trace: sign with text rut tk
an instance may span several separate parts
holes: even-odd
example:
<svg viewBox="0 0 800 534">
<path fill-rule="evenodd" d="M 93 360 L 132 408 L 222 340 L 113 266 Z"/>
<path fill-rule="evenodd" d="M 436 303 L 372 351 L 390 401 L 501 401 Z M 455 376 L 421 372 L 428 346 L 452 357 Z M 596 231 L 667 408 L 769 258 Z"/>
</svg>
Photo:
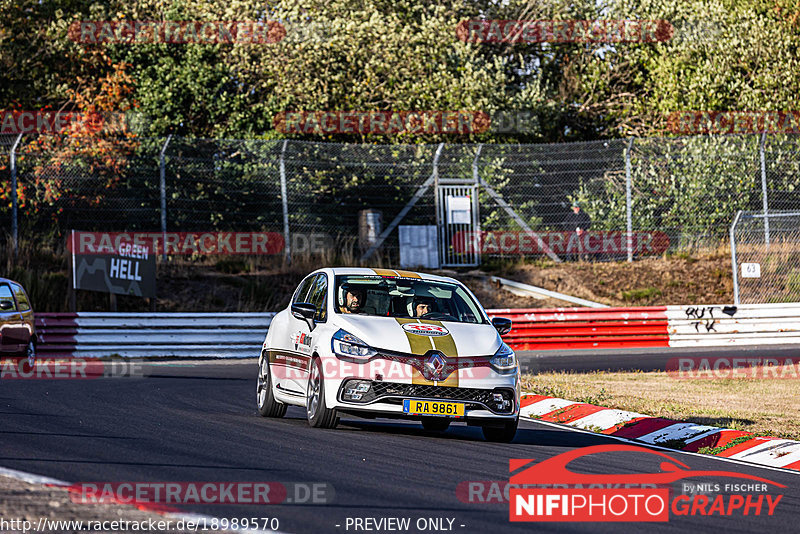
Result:
<svg viewBox="0 0 800 534">
<path fill-rule="evenodd" d="M 72 274 L 73 288 L 140 297 L 156 297 L 156 255 L 147 244 L 139 244 L 123 239 L 118 239 L 107 245 L 84 250 L 79 247 L 81 232 L 72 230 L 68 247 L 72 252 Z"/>
</svg>

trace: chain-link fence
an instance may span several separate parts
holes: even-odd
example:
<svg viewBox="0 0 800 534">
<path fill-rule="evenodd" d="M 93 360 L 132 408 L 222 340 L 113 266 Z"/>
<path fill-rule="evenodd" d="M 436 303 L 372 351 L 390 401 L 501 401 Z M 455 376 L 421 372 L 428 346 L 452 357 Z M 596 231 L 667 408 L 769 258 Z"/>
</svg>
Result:
<svg viewBox="0 0 800 534">
<path fill-rule="evenodd" d="M 796 136 L 757 135 L 630 139 L 540 145 L 464 144 L 422 145 L 375 145 L 273 140 L 216 140 L 177 138 L 80 138 L 26 135 L 0 138 L 0 169 L 9 181 L 14 171 L 18 181 L 18 234 L 21 241 L 63 244 L 69 230 L 165 232 L 269 232 L 282 242 L 270 252 L 291 257 L 330 251 L 349 263 L 372 260 L 376 251 L 391 261 L 398 259 L 398 225 L 447 225 L 437 214 L 437 186 L 458 183 L 478 185 L 478 216 L 472 229 L 481 257 L 549 257 L 554 260 L 587 259 L 628 259 L 699 247 L 728 248 L 730 223 L 738 211 L 800 210 L 800 142 Z M 0 216 L 13 244 L 12 189 L 6 187 Z M 11 165 L 12 148 L 16 142 L 15 164 Z"/>
<path fill-rule="evenodd" d="M 734 219 L 731 229 L 732 262 L 734 266 L 734 299 L 736 304 L 800 302 L 800 211 L 789 212 L 771 211 L 766 217 L 763 212 L 739 212 Z"/>
</svg>

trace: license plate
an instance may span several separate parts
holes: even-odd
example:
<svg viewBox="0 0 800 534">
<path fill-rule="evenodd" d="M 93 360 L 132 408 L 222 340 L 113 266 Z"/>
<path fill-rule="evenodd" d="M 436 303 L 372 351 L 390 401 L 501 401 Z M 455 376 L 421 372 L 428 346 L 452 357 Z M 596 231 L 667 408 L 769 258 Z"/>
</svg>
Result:
<svg viewBox="0 0 800 534">
<path fill-rule="evenodd" d="M 465 406 L 463 403 L 438 401 L 420 400 L 404 399 L 403 404 L 403 409 L 404 413 L 420 415 L 426 415 L 450 417 L 463 417 L 465 414 Z"/>
</svg>

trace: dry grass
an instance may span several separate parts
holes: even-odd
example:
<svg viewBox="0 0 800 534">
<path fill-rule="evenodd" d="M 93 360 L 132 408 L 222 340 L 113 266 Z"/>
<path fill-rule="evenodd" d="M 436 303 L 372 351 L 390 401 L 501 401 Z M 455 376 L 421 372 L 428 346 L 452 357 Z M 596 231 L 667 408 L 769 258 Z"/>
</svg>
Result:
<svg viewBox="0 0 800 534">
<path fill-rule="evenodd" d="M 561 372 L 523 376 L 523 390 L 541 394 L 574 400 L 661 417 L 747 431 L 755 434 L 800 439 L 800 405 L 797 394 L 798 388 L 797 379 L 679 379 L 668 376 L 666 372 L 647 372 L 628 371 L 620 372 L 567 373 Z"/>
</svg>

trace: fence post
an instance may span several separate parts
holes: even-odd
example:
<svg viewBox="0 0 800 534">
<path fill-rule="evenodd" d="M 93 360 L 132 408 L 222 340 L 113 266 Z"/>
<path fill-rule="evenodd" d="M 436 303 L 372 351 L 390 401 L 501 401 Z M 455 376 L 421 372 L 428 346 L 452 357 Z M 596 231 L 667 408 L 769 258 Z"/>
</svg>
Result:
<svg viewBox="0 0 800 534">
<path fill-rule="evenodd" d="M 284 140 L 281 151 L 280 160 L 280 180 L 282 207 L 282 212 L 285 247 L 285 258 L 287 263 L 291 264 L 291 257 L 290 236 L 288 212 L 288 206 L 287 187 L 285 165 L 285 154 L 289 140 Z"/>
<path fill-rule="evenodd" d="M 482 259 L 481 250 L 481 220 L 479 211 L 480 207 L 479 191 L 480 181 L 479 167 L 478 163 L 483 145 L 481 142 L 478 147 L 473 162 L 473 178 L 475 186 L 475 195 L 474 204 L 475 208 L 473 229 L 472 244 L 474 252 L 474 261 L 476 265 L 480 265 Z"/>
<path fill-rule="evenodd" d="M 160 210 L 161 220 L 162 242 L 163 252 L 162 257 L 162 261 L 166 262 L 167 260 L 166 242 L 167 224 L 166 201 L 165 161 L 165 153 L 171 140 L 172 135 L 169 134 L 161 150 L 159 159 L 160 173 Z"/>
<path fill-rule="evenodd" d="M 632 263 L 633 257 L 632 221 L 632 187 L 631 164 L 631 154 L 635 138 L 631 137 L 625 152 L 626 186 L 626 239 L 627 261 Z"/>
<path fill-rule="evenodd" d="M 18 206 L 17 183 L 16 154 L 16 150 L 24 134 L 20 133 L 16 139 L 10 151 L 11 190 L 12 204 L 12 221 L 11 221 L 13 256 L 15 263 L 18 257 Z"/>
<path fill-rule="evenodd" d="M 770 236 L 768 212 L 768 203 L 767 184 L 765 160 L 765 145 L 766 133 L 762 133 L 760 139 L 759 147 L 761 171 L 762 191 L 762 196 L 764 219 L 764 234 L 766 247 L 768 250 L 770 243 Z"/>
<path fill-rule="evenodd" d="M 738 306 L 739 304 L 738 268 L 736 254 L 735 228 L 742 214 L 742 210 L 739 210 L 737 213 L 731 226 L 730 233 L 732 264 L 733 285 L 734 293 L 734 304 Z"/>
</svg>

